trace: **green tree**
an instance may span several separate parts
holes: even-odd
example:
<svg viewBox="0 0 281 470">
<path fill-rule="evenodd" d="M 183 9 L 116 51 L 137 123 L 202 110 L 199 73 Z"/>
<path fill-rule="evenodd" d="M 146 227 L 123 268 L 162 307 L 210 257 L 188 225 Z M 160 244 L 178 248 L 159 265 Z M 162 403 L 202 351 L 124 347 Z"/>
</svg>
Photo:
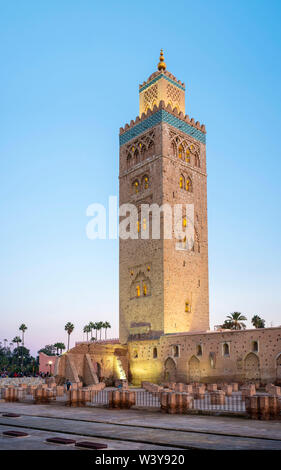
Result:
<svg viewBox="0 0 281 470">
<path fill-rule="evenodd" d="M 56 353 L 57 355 L 62 354 L 62 350 L 66 349 L 65 345 L 63 344 L 65 343 L 59 342 L 58 342 L 54 344 L 54 348 L 56 348 Z"/>
<path fill-rule="evenodd" d="M 89 324 L 91 336 L 92 338 L 92 332 L 95 326 L 95 323 L 91 321 L 90 320 Z"/>
<path fill-rule="evenodd" d="M 55 355 L 56 352 L 55 345 L 51 345 L 53 344 L 49 345 L 45 345 L 45 347 L 40 349 L 38 352 L 39 355 L 40 352 L 45 354 L 49 356 L 51 356 Z"/>
<path fill-rule="evenodd" d="M 83 329 L 83 332 L 86 333 L 87 341 L 88 343 L 88 336 L 90 332 L 91 334 L 91 328 L 89 324 L 87 325 L 85 325 Z"/>
<path fill-rule="evenodd" d="M 110 328 L 111 328 L 111 326 L 109 322 L 105 322 L 103 323 L 103 327 L 105 330 L 105 339 L 107 339 L 107 329 Z"/>
<path fill-rule="evenodd" d="M 255 315 L 254 315 L 251 320 L 252 325 L 256 328 L 265 328 L 265 320 L 260 317 L 261 316 Z"/>
<path fill-rule="evenodd" d="M 226 319 L 224 323 L 221 327 L 224 329 L 228 329 L 237 330 L 245 329 L 246 327 L 245 323 L 242 323 L 247 320 L 247 318 L 239 312 L 234 312 L 232 313 L 226 317 Z"/>
<path fill-rule="evenodd" d="M 74 329 L 74 325 L 70 322 L 68 322 L 65 326 L 65 331 L 67 331 L 68 335 L 68 346 L 67 350 L 69 350 L 70 340 L 70 336 Z"/>
<path fill-rule="evenodd" d="M 12 342 L 17 344 L 17 348 L 19 351 L 19 345 L 21 342 L 22 341 L 20 337 L 19 336 L 15 336 L 13 340 L 12 341 Z M 16 348 L 15 348 L 13 352 L 14 354 L 14 352 Z"/>
<path fill-rule="evenodd" d="M 22 333 L 22 350 L 23 350 L 24 347 L 24 336 L 26 329 L 27 331 L 27 326 L 25 324 L 21 324 L 19 328 L 19 329 Z M 23 351 L 22 352 L 21 359 L 21 367 L 23 367 Z"/>
<path fill-rule="evenodd" d="M 102 330 L 104 323 L 101 321 L 96 323 L 96 328 L 100 333 L 100 341 L 101 339 Z"/>
</svg>

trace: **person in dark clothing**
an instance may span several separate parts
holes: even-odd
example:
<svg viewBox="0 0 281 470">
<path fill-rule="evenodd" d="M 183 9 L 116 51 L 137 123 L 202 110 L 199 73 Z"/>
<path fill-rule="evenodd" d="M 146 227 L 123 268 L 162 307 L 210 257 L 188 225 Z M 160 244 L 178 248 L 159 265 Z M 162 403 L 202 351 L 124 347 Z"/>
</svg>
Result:
<svg viewBox="0 0 281 470">
<path fill-rule="evenodd" d="M 68 379 L 66 382 L 67 391 L 69 391 L 71 387 L 72 384 L 71 383 Z"/>
</svg>

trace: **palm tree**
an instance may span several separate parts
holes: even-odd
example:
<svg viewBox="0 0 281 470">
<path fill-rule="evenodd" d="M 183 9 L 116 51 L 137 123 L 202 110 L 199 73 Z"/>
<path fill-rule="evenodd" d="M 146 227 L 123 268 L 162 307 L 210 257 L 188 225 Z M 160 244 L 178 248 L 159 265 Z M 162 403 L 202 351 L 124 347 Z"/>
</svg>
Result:
<svg viewBox="0 0 281 470">
<path fill-rule="evenodd" d="M 12 341 L 12 342 L 17 344 L 17 348 L 19 348 L 19 342 L 20 344 L 22 340 L 21 339 L 19 336 L 15 336 L 13 340 Z"/>
<path fill-rule="evenodd" d="M 27 331 L 27 326 L 25 324 L 21 324 L 19 328 L 19 329 L 22 333 L 22 347 L 21 364 L 21 369 L 23 366 L 23 356 L 24 340 L 24 336 L 26 329 Z"/>
<path fill-rule="evenodd" d="M 110 328 L 111 328 L 111 326 L 109 322 L 105 322 L 103 323 L 103 327 L 105 330 L 105 339 L 107 339 L 107 329 Z"/>
<path fill-rule="evenodd" d="M 96 327 L 96 329 L 100 331 L 100 341 L 101 339 L 102 329 L 104 324 L 101 320 L 100 322 L 97 322 Z"/>
<path fill-rule="evenodd" d="M 239 312 L 234 312 L 232 313 L 226 317 L 226 319 L 223 325 L 222 326 L 223 329 L 227 329 L 238 330 L 245 329 L 246 327 L 245 323 L 242 323 L 247 320 L 247 318 Z"/>
<path fill-rule="evenodd" d="M 70 340 L 70 336 L 74 329 L 74 325 L 70 322 L 66 323 L 65 327 L 65 331 L 67 331 L 68 335 L 68 346 L 67 350 L 69 350 Z"/>
<path fill-rule="evenodd" d="M 66 347 L 64 343 L 62 342 L 60 342 L 59 345 L 60 354 L 62 354 L 62 351 L 66 349 Z"/>
<path fill-rule="evenodd" d="M 88 341 L 88 336 L 91 331 L 91 328 L 89 324 L 87 325 L 85 325 L 83 329 L 83 332 L 86 333 L 87 337 L 87 343 Z"/>
<path fill-rule="evenodd" d="M 93 324 L 93 328 L 96 332 L 95 340 L 97 340 L 97 330 L 99 329 L 98 324 L 98 322 L 96 322 Z"/>
<path fill-rule="evenodd" d="M 59 355 L 59 350 L 61 355 L 63 349 L 65 349 L 65 347 L 64 343 L 60 342 L 58 342 L 53 345 L 56 349 L 57 350 L 56 354 Z"/>
<path fill-rule="evenodd" d="M 92 332 L 95 327 L 95 323 L 91 321 L 90 320 L 89 324 L 91 335 L 92 338 Z"/>
<path fill-rule="evenodd" d="M 24 346 L 24 336 L 26 329 L 27 331 L 27 326 L 25 324 L 21 324 L 19 328 L 19 329 L 22 333 L 22 346 Z"/>
<path fill-rule="evenodd" d="M 12 341 L 12 342 L 17 344 L 18 354 L 19 356 L 19 345 L 21 342 L 22 341 L 20 337 L 19 336 L 15 336 L 13 340 Z"/>
<path fill-rule="evenodd" d="M 256 315 L 254 315 L 251 320 L 251 322 L 255 328 L 265 328 L 265 320 L 263 320 L 260 316 Z"/>
</svg>

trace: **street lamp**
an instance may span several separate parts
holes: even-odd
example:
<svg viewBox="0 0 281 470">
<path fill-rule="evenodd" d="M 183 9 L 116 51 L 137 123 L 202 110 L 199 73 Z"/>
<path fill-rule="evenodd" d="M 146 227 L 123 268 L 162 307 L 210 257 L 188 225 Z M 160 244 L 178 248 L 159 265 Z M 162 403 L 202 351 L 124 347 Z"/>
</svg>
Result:
<svg viewBox="0 0 281 470">
<path fill-rule="evenodd" d="M 52 361 L 49 361 L 48 364 L 50 368 L 50 375 L 51 377 L 51 373 Z"/>
</svg>

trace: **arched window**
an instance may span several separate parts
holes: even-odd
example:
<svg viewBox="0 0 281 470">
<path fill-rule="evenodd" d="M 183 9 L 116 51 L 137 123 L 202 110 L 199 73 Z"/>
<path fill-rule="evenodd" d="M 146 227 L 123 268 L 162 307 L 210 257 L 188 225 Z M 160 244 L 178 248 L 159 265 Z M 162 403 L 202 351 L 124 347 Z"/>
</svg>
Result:
<svg viewBox="0 0 281 470">
<path fill-rule="evenodd" d="M 197 344 L 197 354 L 196 352 L 197 356 L 202 356 L 202 347 L 200 343 L 198 346 Z"/>
<path fill-rule="evenodd" d="M 229 344 L 228 343 L 224 343 L 223 346 L 223 355 L 225 356 L 229 356 L 230 354 L 229 348 Z"/>
<path fill-rule="evenodd" d="M 149 185 L 149 180 L 148 176 L 145 176 L 144 179 L 144 189 L 148 189 Z"/>
<path fill-rule="evenodd" d="M 190 313 L 191 309 L 190 303 L 187 301 L 185 303 L 185 311 L 186 313 Z"/>
<path fill-rule="evenodd" d="M 146 219 L 147 218 L 144 218 L 142 223 L 142 227 L 143 231 L 146 231 L 147 226 Z"/>
<path fill-rule="evenodd" d="M 147 287 L 145 283 L 143 283 L 143 295 L 146 296 L 147 294 Z"/>
<path fill-rule="evenodd" d="M 178 156 L 181 160 L 183 156 L 183 148 L 181 144 L 178 149 Z"/>
<path fill-rule="evenodd" d="M 179 357 L 179 347 L 178 345 L 174 345 L 173 348 L 173 357 Z"/>
<path fill-rule="evenodd" d="M 181 189 L 183 189 L 184 185 L 184 180 L 183 176 L 180 176 L 179 183 L 180 190 Z"/>
<path fill-rule="evenodd" d="M 188 148 L 186 151 L 185 161 L 188 163 L 190 163 L 190 151 Z"/>
<path fill-rule="evenodd" d="M 199 168 L 200 168 L 200 159 L 198 155 L 196 153 L 195 158 L 195 166 Z"/>
<path fill-rule="evenodd" d="M 185 187 L 186 191 L 191 191 L 191 180 L 189 177 L 186 179 L 186 183 Z"/>
<path fill-rule="evenodd" d="M 259 350 L 258 345 L 258 341 L 253 341 L 252 344 L 252 351 L 254 352 L 258 352 L 258 348 Z"/>
<path fill-rule="evenodd" d="M 140 297 L 140 287 L 138 284 L 136 287 L 136 293 L 137 297 Z"/>
<path fill-rule="evenodd" d="M 138 180 L 135 180 L 133 184 L 134 192 L 137 194 L 139 191 L 139 184 Z"/>
<path fill-rule="evenodd" d="M 158 356 L 158 352 L 156 347 L 154 347 L 153 350 L 153 357 L 155 360 Z"/>
<path fill-rule="evenodd" d="M 140 163 L 139 162 L 139 151 L 136 149 L 134 153 L 135 163 L 136 164 Z"/>
<path fill-rule="evenodd" d="M 138 358 L 138 352 L 139 351 L 135 350 L 133 352 L 133 358 L 136 358 L 134 359 Z"/>
</svg>

